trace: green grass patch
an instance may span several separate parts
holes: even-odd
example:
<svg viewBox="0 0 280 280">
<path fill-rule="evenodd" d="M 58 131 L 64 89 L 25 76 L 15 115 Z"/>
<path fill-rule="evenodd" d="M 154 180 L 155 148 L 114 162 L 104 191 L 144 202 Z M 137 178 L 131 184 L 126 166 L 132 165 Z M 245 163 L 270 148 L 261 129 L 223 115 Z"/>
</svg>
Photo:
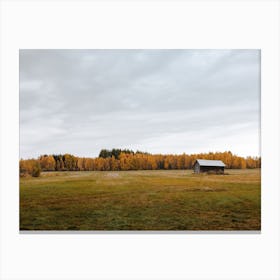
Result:
<svg viewBox="0 0 280 280">
<path fill-rule="evenodd" d="M 45 172 L 38 178 L 20 178 L 20 230 L 27 230 L 260 230 L 261 224 L 261 198 L 260 169 L 253 170 L 228 170 L 229 175 L 197 175 L 185 170 L 131 171 L 97 172 Z"/>
</svg>

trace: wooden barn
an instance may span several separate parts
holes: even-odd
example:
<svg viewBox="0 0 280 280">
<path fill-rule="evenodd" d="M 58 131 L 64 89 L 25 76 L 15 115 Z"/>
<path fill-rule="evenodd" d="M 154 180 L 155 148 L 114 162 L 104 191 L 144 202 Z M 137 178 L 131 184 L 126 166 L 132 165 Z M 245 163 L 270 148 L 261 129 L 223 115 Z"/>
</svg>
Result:
<svg viewBox="0 0 280 280">
<path fill-rule="evenodd" d="M 224 173 L 224 169 L 226 165 L 220 160 L 213 160 L 197 159 L 193 165 L 194 173 L 213 172 L 220 173 Z"/>
</svg>

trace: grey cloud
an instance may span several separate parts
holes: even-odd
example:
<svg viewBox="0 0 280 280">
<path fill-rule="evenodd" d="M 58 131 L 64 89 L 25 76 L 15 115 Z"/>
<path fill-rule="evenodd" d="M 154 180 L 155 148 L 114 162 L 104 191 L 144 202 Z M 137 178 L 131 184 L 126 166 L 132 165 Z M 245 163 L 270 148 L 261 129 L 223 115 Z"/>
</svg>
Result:
<svg viewBox="0 0 280 280">
<path fill-rule="evenodd" d="M 148 152 L 174 153 L 183 152 L 195 152 L 199 149 L 203 152 L 217 148 L 218 142 L 222 150 L 226 147 L 236 153 L 259 155 L 259 145 L 260 69 L 260 50 L 20 50 L 20 153 L 22 157 L 30 157 L 45 153 L 58 153 L 68 152 L 83 156 L 96 156 L 101 148 L 126 147 L 149 149 Z M 235 139 L 236 143 L 242 138 L 244 144 L 241 150 L 240 144 L 236 144 L 228 138 Z M 222 144 L 226 141 L 232 143 L 228 146 Z M 210 140 L 205 144 L 205 138 Z"/>
</svg>

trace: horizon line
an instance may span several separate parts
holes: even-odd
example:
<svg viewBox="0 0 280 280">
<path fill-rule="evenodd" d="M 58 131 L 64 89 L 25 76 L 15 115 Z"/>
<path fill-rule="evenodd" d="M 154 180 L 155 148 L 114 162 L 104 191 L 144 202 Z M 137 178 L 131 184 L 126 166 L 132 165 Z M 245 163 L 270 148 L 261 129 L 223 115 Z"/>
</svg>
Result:
<svg viewBox="0 0 280 280">
<path fill-rule="evenodd" d="M 142 151 L 136 150 L 136 151 L 128 149 L 113 148 L 111 149 L 102 149 L 99 151 L 104 150 L 112 151 L 113 149 L 118 150 L 127 150 L 132 151 L 135 155 L 138 151 L 138 153 L 143 154 L 156 155 L 160 155 L 164 156 L 169 155 L 177 156 L 186 155 L 190 156 L 194 155 L 209 154 L 226 153 L 230 153 L 234 156 L 245 158 L 251 157 L 252 158 L 261 158 L 261 155 L 248 155 L 244 156 L 234 153 L 231 151 L 230 150 L 226 151 L 214 151 L 216 152 L 211 151 L 207 152 L 191 153 L 185 153 L 187 152 L 179 153 L 150 153 L 146 151 Z M 20 161 L 21 160 L 38 159 L 39 157 L 47 155 L 47 156 L 60 155 L 67 155 L 65 154 L 71 155 L 75 157 L 84 158 L 99 158 L 99 155 L 95 156 L 84 156 L 76 155 L 71 153 L 65 152 L 67 153 L 43 153 L 39 155 L 36 157 L 19 157 Z"/>
</svg>

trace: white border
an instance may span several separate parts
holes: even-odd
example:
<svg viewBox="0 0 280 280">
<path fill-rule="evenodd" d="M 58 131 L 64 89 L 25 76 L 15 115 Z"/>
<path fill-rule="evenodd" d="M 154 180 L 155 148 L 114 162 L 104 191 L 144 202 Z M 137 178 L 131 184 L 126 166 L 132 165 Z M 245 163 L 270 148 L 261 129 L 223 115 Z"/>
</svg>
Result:
<svg viewBox="0 0 280 280">
<path fill-rule="evenodd" d="M 279 1 L 189 1 L 185 2 L 153 1 L 134 2 L 46 1 L 1 1 L 1 137 L 1 205 L 1 269 L 1 279 L 250 279 L 279 279 L 279 240 L 280 236 L 279 197 L 279 74 Z M 256 48 L 262 51 L 262 234 L 182 234 L 178 235 L 136 234 L 93 234 L 76 235 L 62 234 L 53 234 L 27 235 L 18 233 L 18 149 L 19 145 L 18 120 L 18 52 L 19 48 Z"/>
</svg>

